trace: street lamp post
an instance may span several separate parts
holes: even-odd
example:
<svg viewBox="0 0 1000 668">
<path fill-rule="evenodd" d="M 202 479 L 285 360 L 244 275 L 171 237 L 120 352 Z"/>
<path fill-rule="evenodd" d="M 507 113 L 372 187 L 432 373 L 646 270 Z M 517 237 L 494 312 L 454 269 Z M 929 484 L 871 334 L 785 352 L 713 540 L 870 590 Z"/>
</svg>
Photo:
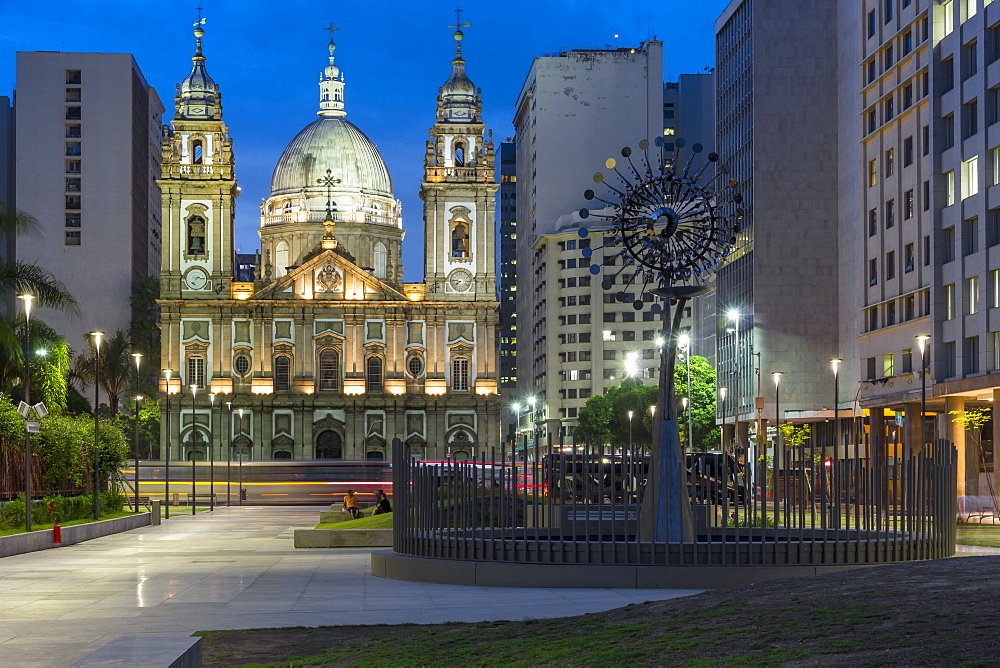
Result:
<svg viewBox="0 0 1000 668">
<path fill-rule="evenodd" d="M 217 393 L 209 393 L 210 404 L 209 437 L 210 469 L 210 512 L 214 512 L 214 424 L 214 400 Z"/>
<path fill-rule="evenodd" d="M 633 447 L 633 423 L 634 411 L 630 409 L 627 413 L 629 421 L 629 451 L 631 454 Z"/>
<path fill-rule="evenodd" d="M 228 440 L 227 469 L 226 487 L 227 505 L 228 509 L 231 505 L 231 470 L 232 448 L 232 402 L 226 402 L 227 410 L 227 419 L 226 428 L 229 436 Z"/>
<path fill-rule="evenodd" d="M 728 387 L 719 387 L 720 402 L 721 404 L 720 410 L 722 421 L 720 428 L 720 448 L 723 453 L 726 452 L 724 432 L 726 419 L 726 406 L 725 402 L 728 391 Z"/>
<path fill-rule="evenodd" d="M 99 465 L 99 393 L 100 371 L 100 349 L 101 339 L 104 333 L 100 331 L 94 331 L 89 334 L 93 339 L 95 351 L 95 391 L 94 414 L 94 521 L 99 520 L 100 510 L 99 487 L 100 480 Z"/>
<path fill-rule="evenodd" d="M 197 384 L 191 384 L 190 387 L 192 399 L 191 424 L 191 435 L 190 433 L 191 446 L 188 455 L 191 460 L 191 474 L 192 478 L 191 497 L 191 514 L 195 516 L 196 510 L 196 459 L 194 449 L 195 441 L 195 436 L 197 433 L 197 427 L 195 410 L 196 402 Z"/>
<path fill-rule="evenodd" d="M 679 338 L 679 342 L 683 347 L 685 351 L 686 378 L 687 384 L 687 402 L 685 410 L 687 416 L 688 438 L 688 449 L 693 451 L 693 432 L 692 415 L 693 403 L 691 387 L 691 342 L 689 334 L 682 334 Z"/>
<path fill-rule="evenodd" d="M 244 491 L 242 485 L 242 470 L 243 452 L 238 452 L 239 460 L 238 470 L 239 474 L 239 492 L 240 506 L 244 505 L 243 504 Z M 243 422 L 243 408 L 238 409 L 240 421 L 239 426 L 239 431 L 242 436 Z"/>
<path fill-rule="evenodd" d="M 164 369 L 163 372 L 166 381 L 165 420 L 166 425 L 165 442 L 165 493 L 164 497 L 165 503 L 165 512 L 164 517 L 169 519 L 170 501 L 169 491 L 170 479 L 170 382 L 172 372 L 170 369 Z"/>
<path fill-rule="evenodd" d="M 739 406 L 741 396 L 740 385 L 740 372 L 739 365 L 740 341 L 739 336 L 740 312 L 734 308 L 727 311 L 727 319 L 732 322 L 732 326 L 731 330 L 734 335 L 734 342 L 731 368 L 733 392 L 732 392 L 734 424 L 733 445 L 733 455 L 736 456 L 739 443 L 738 434 Z"/>
<path fill-rule="evenodd" d="M 832 462 L 835 468 L 833 469 L 832 474 L 835 491 L 839 489 L 839 485 L 835 484 L 839 481 L 839 465 L 838 465 L 841 436 L 839 417 L 839 369 L 842 359 L 838 358 L 831 359 L 831 366 L 834 377 L 834 401 L 833 408 L 835 435 L 835 439 Z M 831 523 L 834 528 L 840 529 L 840 493 L 837 491 L 837 498 L 833 502 L 831 509 Z"/>
<path fill-rule="evenodd" d="M 32 531 L 32 521 L 31 517 L 32 503 L 31 462 L 31 444 L 29 424 L 31 400 L 30 393 L 30 317 L 34 296 L 29 294 L 23 294 L 18 297 L 23 301 L 25 313 L 25 337 L 23 358 L 24 370 L 24 404 L 29 407 L 25 415 L 25 523 L 27 532 Z"/>
<path fill-rule="evenodd" d="M 134 387 L 135 391 L 134 435 L 134 509 L 135 513 L 139 513 L 139 430 L 140 405 L 141 397 L 138 392 L 139 386 L 139 370 L 142 354 L 140 353 L 132 353 L 136 366 Z"/>
<path fill-rule="evenodd" d="M 776 467 L 784 464 L 784 453 L 782 445 L 781 417 L 780 406 L 780 380 L 784 372 L 776 371 L 771 373 L 775 386 L 775 416 L 776 436 L 774 460 Z"/>
<path fill-rule="evenodd" d="M 921 451 L 927 442 L 924 431 L 926 417 L 926 371 L 927 367 L 926 360 L 926 348 L 931 337 L 928 335 L 918 335 L 916 338 L 920 352 L 921 368 L 921 401 L 920 428 L 919 432 L 921 441 L 920 445 Z"/>
</svg>

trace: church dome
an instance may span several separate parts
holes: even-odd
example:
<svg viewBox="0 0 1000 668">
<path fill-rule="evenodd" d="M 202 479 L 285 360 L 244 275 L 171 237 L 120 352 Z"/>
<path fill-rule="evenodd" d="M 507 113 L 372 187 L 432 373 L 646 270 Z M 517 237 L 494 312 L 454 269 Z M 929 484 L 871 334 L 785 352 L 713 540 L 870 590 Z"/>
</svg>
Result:
<svg viewBox="0 0 1000 668">
<path fill-rule="evenodd" d="M 271 179 L 271 196 L 309 191 L 320 193 L 325 191 L 318 181 L 326 176 L 329 169 L 331 178 L 340 180 L 334 187 L 337 192 L 355 192 L 392 198 L 392 184 L 386 165 L 376 147 L 362 131 L 343 117 L 322 116 L 307 126 L 288 144 L 277 163 Z"/>
</svg>

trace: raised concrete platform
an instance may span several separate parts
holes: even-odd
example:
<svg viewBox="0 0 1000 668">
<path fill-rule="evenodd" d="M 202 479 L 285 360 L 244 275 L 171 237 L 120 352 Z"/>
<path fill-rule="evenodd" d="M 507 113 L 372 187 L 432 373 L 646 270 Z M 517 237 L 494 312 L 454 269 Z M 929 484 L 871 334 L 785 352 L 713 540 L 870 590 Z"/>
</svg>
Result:
<svg viewBox="0 0 1000 668">
<path fill-rule="evenodd" d="M 72 664 L 71 668 L 83 668 L 141 666 L 152 666 L 174 668 L 202 668 L 202 638 L 187 636 L 125 636 L 116 639 L 76 663 Z"/>
<path fill-rule="evenodd" d="M 296 548 L 335 548 L 358 547 L 392 547 L 392 529 L 295 529 L 293 541 Z"/>
<path fill-rule="evenodd" d="M 151 514 L 147 512 L 123 517 L 77 525 L 61 527 L 61 544 L 53 543 L 53 530 L 45 530 L 0 537 L 0 557 L 22 554 L 70 545 L 101 537 L 128 531 L 151 524 Z"/>
<path fill-rule="evenodd" d="M 473 586 L 516 587 L 647 589 L 713 589 L 739 587 L 764 581 L 871 567 L 866 565 L 802 566 L 707 566 L 552 564 L 493 562 L 422 558 L 399 555 L 389 550 L 377 550 L 371 554 L 371 573 L 376 576 L 406 581 Z"/>
</svg>

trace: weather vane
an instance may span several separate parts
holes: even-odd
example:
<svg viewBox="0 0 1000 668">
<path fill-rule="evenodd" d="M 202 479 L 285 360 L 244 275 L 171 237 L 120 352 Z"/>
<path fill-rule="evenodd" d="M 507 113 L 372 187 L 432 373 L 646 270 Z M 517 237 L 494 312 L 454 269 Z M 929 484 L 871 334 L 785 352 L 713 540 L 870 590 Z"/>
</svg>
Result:
<svg viewBox="0 0 1000 668">
<path fill-rule="evenodd" d="M 456 6 L 456 24 L 447 26 L 460 30 L 464 27 L 471 27 L 471 23 L 468 22 L 462 23 L 461 18 L 461 12 L 464 10 L 461 10 L 460 6 Z"/>
<path fill-rule="evenodd" d="M 323 29 L 328 31 L 330 35 L 330 40 L 332 44 L 334 37 L 334 33 L 340 29 L 335 27 L 333 21 L 332 23 L 332 19 L 328 27 Z"/>
<path fill-rule="evenodd" d="M 193 25 L 196 27 L 205 24 L 207 20 L 206 18 L 202 18 L 201 14 L 203 9 L 200 3 L 196 8 L 198 12 L 198 21 Z"/>
</svg>

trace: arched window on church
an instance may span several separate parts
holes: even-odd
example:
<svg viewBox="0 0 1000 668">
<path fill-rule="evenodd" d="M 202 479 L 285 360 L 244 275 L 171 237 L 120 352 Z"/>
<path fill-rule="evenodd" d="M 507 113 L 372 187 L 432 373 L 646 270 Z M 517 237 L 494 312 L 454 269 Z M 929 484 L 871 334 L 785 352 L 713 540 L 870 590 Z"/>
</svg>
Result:
<svg viewBox="0 0 1000 668">
<path fill-rule="evenodd" d="M 385 245 L 379 241 L 374 246 L 373 254 L 374 274 L 376 278 L 385 279 L 387 275 L 387 251 Z"/>
<path fill-rule="evenodd" d="M 319 390 L 340 390 L 340 357 L 338 352 L 333 349 L 325 349 L 319 353 Z"/>
<path fill-rule="evenodd" d="M 289 250 L 287 242 L 284 241 L 280 241 L 275 248 L 275 276 L 278 277 L 284 276 L 287 272 L 287 267 L 289 264 Z"/>
<path fill-rule="evenodd" d="M 187 222 L 188 226 L 187 253 L 190 255 L 205 255 L 205 219 L 196 215 L 190 217 Z"/>
<path fill-rule="evenodd" d="M 203 144 L 201 138 L 193 141 L 192 148 L 192 164 L 203 164 Z"/>
<path fill-rule="evenodd" d="M 469 238 L 467 221 L 459 219 L 453 223 L 451 237 L 451 256 L 456 258 L 465 257 L 469 257 Z"/>
<path fill-rule="evenodd" d="M 288 391 L 290 388 L 291 364 L 291 359 L 285 355 L 281 355 L 274 358 L 274 391 Z"/>
<path fill-rule="evenodd" d="M 383 389 L 383 362 L 380 356 L 369 356 L 366 361 L 366 388 L 367 392 L 381 392 Z"/>
<path fill-rule="evenodd" d="M 466 148 L 464 142 L 455 142 L 454 147 L 454 163 L 456 167 L 461 167 L 465 166 L 465 154 Z"/>
</svg>

